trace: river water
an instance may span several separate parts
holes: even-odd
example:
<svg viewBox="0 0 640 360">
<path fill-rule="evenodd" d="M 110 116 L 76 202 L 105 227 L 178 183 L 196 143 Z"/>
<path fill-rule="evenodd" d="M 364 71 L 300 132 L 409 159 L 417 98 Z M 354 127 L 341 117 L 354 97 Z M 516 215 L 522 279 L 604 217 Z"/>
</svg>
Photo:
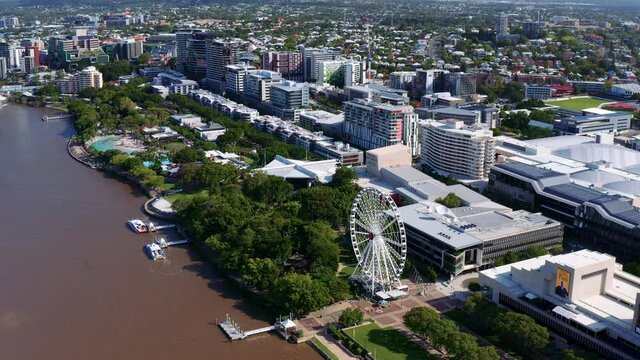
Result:
<svg viewBox="0 0 640 360">
<path fill-rule="evenodd" d="M 66 141 L 74 132 L 69 121 L 42 122 L 40 118 L 44 110 L 9 104 L 0 110 L 0 359 L 14 360 L 33 359 L 303 359 L 321 359 L 308 345 L 291 345 L 275 335 L 265 334 L 230 344 L 214 322 L 229 313 L 245 330 L 265 326 L 269 320 L 262 309 L 242 300 L 239 293 L 222 281 L 220 275 L 195 252 L 187 247 L 167 249 L 168 261 L 152 262 L 145 257 L 142 248 L 152 237 L 133 233 L 124 226 L 127 219 L 144 216 L 141 209 L 146 197 L 131 186 L 77 163 L 66 153 Z"/>
</svg>

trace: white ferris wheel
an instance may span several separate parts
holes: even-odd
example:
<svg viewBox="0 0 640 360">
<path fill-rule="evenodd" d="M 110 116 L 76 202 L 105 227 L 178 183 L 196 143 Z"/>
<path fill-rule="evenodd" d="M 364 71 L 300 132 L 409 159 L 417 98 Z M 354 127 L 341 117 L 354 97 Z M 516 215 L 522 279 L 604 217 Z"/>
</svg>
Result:
<svg viewBox="0 0 640 360">
<path fill-rule="evenodd" d="M 362 281 L 367 289 L 373 294 L 378 291 L 386 291 L 397 285 L 401 285 L 399 281 L 406 261 L 407 249 L 406 234 L 404 224 L 400 217 L 396 204 L 390 196 L 372 188 L 365 188 L 358 193 L 354 201 L 350 215 L 350 232 L 353 249 L 358 261 L 354 276 Z"/>
</svg>

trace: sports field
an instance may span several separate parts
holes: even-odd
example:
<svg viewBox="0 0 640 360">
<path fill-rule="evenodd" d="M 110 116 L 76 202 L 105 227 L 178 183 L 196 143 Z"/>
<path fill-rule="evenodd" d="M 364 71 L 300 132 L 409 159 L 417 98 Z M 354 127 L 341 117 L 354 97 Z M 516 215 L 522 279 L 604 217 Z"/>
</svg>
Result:
<svg viewBox="0 0 640 360">
<path fill-rule="evenodd" d="M 603 100 L 589 97 L 587 98 L 578 98 L 566 100 L 559 100 L 545 101 L 545 104 L 549 105 L 558 106 L 570 110 L 580 111 L 585 109 L 592 108 L 596 108 L 605 103 L 609 103 L 613 101 Z"/>
</svg>

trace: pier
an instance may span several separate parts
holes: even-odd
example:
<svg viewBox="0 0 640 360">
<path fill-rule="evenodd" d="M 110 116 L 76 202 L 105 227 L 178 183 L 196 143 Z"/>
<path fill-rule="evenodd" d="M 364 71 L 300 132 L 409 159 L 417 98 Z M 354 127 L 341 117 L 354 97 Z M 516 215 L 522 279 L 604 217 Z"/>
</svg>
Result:
<svg viewBox="0 0 640 360">
<path fill-rule="evenodd" d="M 158 230 L 173 228 L 177 225 L 173 224 L 168 224 L 166 225 L 155 225 L 155 229 Z"/>
<path fill-rule="evenodd" d="M 162 248 L 166 248 L 170 246 L 172 246 L 184 244 L 188 243 L 190 241 L 187 239 L 171 241 L 168 241 L 163 237 L 159 238 L 156 238 L 155 243 L 159 245 Z"/>
<path fill-rule="evenodd" d="M 223 322 L 216 321 L 218 325 L 223 331 L 231 341 L 242 340 L 250 336 L 268 332 L 278 329 L 276 325 L 269 326 L 261 328 L 248 331 L 243 331 L 236 322 L 232 320 L 230 316 L 227 313 Z"/>
<path fill-rule="evenodd" d="M 42 116 L 42 121 L 49 122 L 47 121 L 56 120 L 60 120 L 72 118 L 72 115 L 66 114 L 54 116 L 49 116 L 46 114 Z"/>
</svg>

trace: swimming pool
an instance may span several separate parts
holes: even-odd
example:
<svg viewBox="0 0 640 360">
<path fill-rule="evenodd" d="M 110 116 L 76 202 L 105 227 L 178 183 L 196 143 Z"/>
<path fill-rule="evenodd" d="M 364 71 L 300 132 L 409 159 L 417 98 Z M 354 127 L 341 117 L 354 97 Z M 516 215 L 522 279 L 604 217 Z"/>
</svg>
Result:
<svg viewBox="0 0 640 360">
<path fill-rule="evenodd" d="M 144 151 L 144 148 L 139 145 L 135 143 L 136 141 L 124 136 L 114 135 L 108 135 L 106 136 L 99 136 L 92 142 L 90 146 L 99 151 L 102 152 L 114 149 L 124 152 L 129 154 L 137 152 Z"/>
</svg>

